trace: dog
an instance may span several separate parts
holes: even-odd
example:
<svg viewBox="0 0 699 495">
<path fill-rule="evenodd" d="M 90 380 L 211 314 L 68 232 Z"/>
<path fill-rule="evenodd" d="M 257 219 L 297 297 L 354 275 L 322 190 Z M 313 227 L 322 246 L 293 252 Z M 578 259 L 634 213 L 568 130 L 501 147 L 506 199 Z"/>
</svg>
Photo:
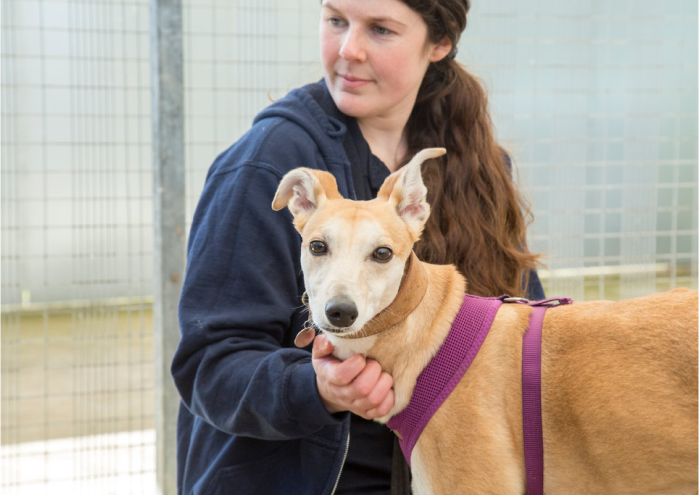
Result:
<svg viewBox="0 0 699 495">
<path fill-rule="evenodd" d="M 697 368 L 698 292 L 679 289 L 624 301 L 578 302 L 548 310 L 543 321 L 541 348 L 541 409 L 544 455 L 544 491 L 548 494 L 697 494 L 698 448 Z M 331 173 L 303 168 L 293 169 L 281 179 L 272 207 L 276 210 L 288 207 L 302 239 L 302 268 L 314 326 L 326 333 L 340 360 L 358 352 L 377 361 L 394 379 L 395 404 L 387 416 L 376 420 L 384 424 L 408 406 L 417 378 L 443 344 L 463 301 L 468 284 L 454 266 L 422 263 L 411 252 L 428 218 L 430 209 L 420 171 L 422 161 L 444 154 L 443 148 L 422 150 L 410 162 L 387 178 L 374 201 L 353 201 L 342 198 Z M 522 427 L 522 341 L 532 308 L 526 305 L 504 304 L 499 308 L 489 332 L 464 376 L 426 425 L 411 455 L 414 494 L 494 493 L 521 494 L 527 492 Z M 413 263 L 427 279 L 422 296 L 405 275 Z M 412 303 L 399 305 L 407 297 Z"/>
</svg>

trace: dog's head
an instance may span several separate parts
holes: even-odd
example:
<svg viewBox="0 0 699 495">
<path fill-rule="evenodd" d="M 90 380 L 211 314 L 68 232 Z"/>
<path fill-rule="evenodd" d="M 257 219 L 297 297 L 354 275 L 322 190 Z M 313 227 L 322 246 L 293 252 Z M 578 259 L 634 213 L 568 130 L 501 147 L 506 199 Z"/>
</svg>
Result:
<svg viewBox="0 0 699 495">
<path fill-rule="evenodd" d="M 388 177 L 381 188 L 376 199 L 369 201 L 351 201 L 340 197 L 334 177 L 326 172 L 302 168 L 294 169 L 283 177 L 271 206 L 278 211 L 287 205 L 294 218 L 294 224 L 302 237 L 302 253 L 301 260 L 309 302 L 315 325 L 328 333 L 349 335 L 358 331 L 377 314 L 391 303 L 397 294 L 404 271 L 406 261 L 421 234 L 430 211 L 426 198 L 427 190 L 422 180 L 420 166 L 424 160 L 442 155 L 447 151 L 442 148 L 430 148 L 420 152 L 406 165 Z"/>
</svg>

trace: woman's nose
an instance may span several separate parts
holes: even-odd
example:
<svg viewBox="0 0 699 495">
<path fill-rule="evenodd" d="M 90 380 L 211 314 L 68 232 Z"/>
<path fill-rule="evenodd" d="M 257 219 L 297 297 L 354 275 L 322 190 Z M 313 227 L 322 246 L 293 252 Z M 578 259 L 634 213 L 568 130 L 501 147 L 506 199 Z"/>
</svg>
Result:
<svg viewBox="0 0 699 495">
<path fill-rule="evenodd" d="M 341 47 L 339 53 L 341 57 L 350 62 L 363 62 L 366 58 L 366 50 L 365 50 L 363 37 L 361 33 L 358 29 L 349 29 L 346 33 Z"/>
</svg>

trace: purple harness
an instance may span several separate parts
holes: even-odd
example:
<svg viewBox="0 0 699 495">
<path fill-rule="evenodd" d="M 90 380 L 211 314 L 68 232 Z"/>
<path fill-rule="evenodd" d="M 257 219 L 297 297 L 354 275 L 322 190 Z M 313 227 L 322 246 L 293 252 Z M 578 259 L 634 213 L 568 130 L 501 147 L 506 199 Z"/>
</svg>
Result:
<svg viewBox="0 0 699 495">
<path fill-rule="evenodd" d="M 523 401 L 523 423 L 527 495 L 543 494 L 543 441 L 541 421 L 541 329 L 545 312 L 549 307 L 573 303 L 571 298 L 552 298 L 532 303 L 522 298 L 512 298 L 506 295 L 495 298 L 483 298 L 466 294 L 460 310 L 444 343 L 435 356 L 419 376 L 408 406 L 388 422 L 387 426 L 397 433 L 402 451 L 410 466 L 412 451 L 422 431 L 432 416 L 456 386 L 471 364 L 487 335 L 497 312 L 503 302 L 525 304 L 533 306 L 528 329 L 523 339 L 522 385 Z"/>
</svg>

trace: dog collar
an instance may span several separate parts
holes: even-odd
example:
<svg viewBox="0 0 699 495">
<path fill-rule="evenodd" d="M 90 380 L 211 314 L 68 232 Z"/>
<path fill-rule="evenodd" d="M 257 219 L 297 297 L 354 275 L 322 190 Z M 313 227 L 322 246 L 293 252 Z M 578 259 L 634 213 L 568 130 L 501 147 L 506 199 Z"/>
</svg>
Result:
<svg viewBox="0 0 699 495">
<path fill-rule="evenodd" d="M 427 271 L 412 250 L 407 262 L 407 270 L 403 281 L 393 302 L 368 322 L 360 331 L 350 335 L 335 334 L 336 337 L 347 339 L 357 339 L 376 335 L 397 325 L 406 319 L 417 307 L 423 299 L 427 289 Z"/>
</svg>

